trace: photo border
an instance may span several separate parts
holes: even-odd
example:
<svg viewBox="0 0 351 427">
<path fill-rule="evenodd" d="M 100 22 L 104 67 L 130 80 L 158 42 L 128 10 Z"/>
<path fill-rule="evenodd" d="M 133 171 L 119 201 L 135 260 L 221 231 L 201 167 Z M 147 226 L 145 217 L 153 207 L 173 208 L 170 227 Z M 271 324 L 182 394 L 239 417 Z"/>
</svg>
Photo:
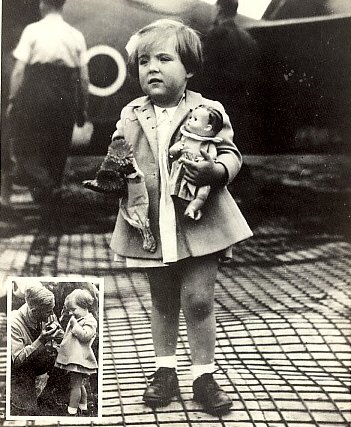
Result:
<svg viewBox="0 0 351 427">
<path fill-rule="evenodd" d="M 103 356 L 103 346 L 104 342 L 103 334 L 104 292 L 104 277 L 85 276 L 9 276 L 5 284 L 7 292 L 7 330 L 6 372 L 6 391 L 5 414 L 5 419 L 10 421 L 17 420 L 35 420 L 62 421 L 74 420 L 75 425 L 81 422 L 98 421 L 102 419 L 103 383 L 103 369 L 104 365 Z M 18 279 L 24 280 L 28 279 L 32 281 L 37 280 L 43 282 L 47 281 L 60 283 L 65 282 L 93 282 L 99 285 L 98 317 L 99 327 L 98 325 L 99 343 L 98 354 L 99 358 L 98 367 L 98 416 L 93 417 L 57 416 L 38 415 L 34 416 L 15 416 L 10 414 L 11 382 L 11 322 L 12 300 L 12 281 Z"/>
</svg>

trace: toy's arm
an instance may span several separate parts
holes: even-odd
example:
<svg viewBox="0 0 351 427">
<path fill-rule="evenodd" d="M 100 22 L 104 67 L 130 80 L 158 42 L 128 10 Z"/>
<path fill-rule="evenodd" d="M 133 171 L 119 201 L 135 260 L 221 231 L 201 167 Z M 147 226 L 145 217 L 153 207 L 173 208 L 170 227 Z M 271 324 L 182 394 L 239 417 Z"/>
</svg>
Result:
<svg viewBox="0 0 351 427">
<path fill-rule="evenodd" d="M 179 141 L 178 141 L 169 148 L 169 153 L 170 157 L 174 159 L 178 159 L 181 155 L 184 148 L 184 143 L 181 138 Z"/>
</svg>

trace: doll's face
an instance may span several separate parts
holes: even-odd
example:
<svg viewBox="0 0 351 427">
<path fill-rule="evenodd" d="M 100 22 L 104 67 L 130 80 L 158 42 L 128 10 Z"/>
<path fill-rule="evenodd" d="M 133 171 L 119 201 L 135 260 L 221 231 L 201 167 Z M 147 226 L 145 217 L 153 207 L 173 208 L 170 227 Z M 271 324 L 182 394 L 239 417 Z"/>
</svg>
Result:
<svg viewBox="0 0 351 427">
<path fill-rule="evenodd" d="M 186 122 L 185 126 L 186 130 L 197 135 L 202 136 L 214 136 L 213 128 L 209 123 L 209 112 L 204 108 L 195 108 L 190 114 Z"/>
</svg>

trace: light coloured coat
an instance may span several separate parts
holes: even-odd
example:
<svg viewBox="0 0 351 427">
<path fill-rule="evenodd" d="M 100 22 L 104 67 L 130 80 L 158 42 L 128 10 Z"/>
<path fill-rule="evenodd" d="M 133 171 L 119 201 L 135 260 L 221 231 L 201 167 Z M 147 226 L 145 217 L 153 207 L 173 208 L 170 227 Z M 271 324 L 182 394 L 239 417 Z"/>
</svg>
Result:
<svg viewBox="0 0 351 427">
<path fill-rule="evenodd" d="M 149 214 L 151 229 L 157 241 L 157 251 L 153 254 L 143 250 L 140 234 L 126 222 L 119 211 L 111 242 L 111 247 L 118 255 L 135 258 L 149 258 L 158 259 L 162 258 L 159 227 L 160 173 L 159 174 L 158 148 L 155 111 L 149 97 L 144 96 L 129 103 L 121 112 L 121 117 L 116 126 L 117 130 L 115 134 L 123 137 L 132 144 L 135 157 L 138 165 L 144 174 L 150 203 Z M 177 222 L 177 233 L 178 259 L 190 256 L 196 257 L 216 252 L 225 249 L 238 242 L 252 236 L 252 232 L 234 200 L 225 186 L 213 186 L 203 210 L 203 217 L 198 221 L 183 217 L 184 207 L 174 200 Z M 219 102 L 206 99 L 200 94 L 187 90 L 185 94 L 185 101 L 180 104 L 173 118 L 169 135 L 170 146 L 180 138 L 180 127 L 184 122 L 190 110 L 201 104 L 207 104 L 222 112 L 224 120 L 224 126 L 217 136 L 223 140 L 217 147 L 217 161 L 224 165 L 228 173 L 228 184 L 232 181 L 240 169 L 242 161 L 241 155 L 233 142 L 233 131 L 229 119 L 222 106 Z"/>
<path fill-rule="evenodd" d="M 59 364 L 65 365 L 72 364 L 79 365 L 91 369 L 97 369 L 97 362 L 91 347 L 96 335 L 97 321 L 91 313 L 88 313 L 87 315 L 79 319 L 77 324 L 72 328 L 69 321 L 56 359 Z"/>
</svg>

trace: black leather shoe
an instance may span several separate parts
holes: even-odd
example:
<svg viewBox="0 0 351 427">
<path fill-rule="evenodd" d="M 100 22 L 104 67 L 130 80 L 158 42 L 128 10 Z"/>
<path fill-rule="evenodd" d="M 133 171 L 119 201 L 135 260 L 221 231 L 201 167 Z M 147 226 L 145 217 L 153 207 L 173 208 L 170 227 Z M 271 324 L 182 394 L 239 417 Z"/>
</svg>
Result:
<svg viewBox="0 0 351 427">
<path fill-rule="evenodd" d="M 145 391 L 143 396 L 143 400 L 147 406 L 154 407 L 166 406 L 170 403 L 172 398 L 179 395 L 179 387 L 177 375 L 175 369 L 171 368 L 161 367 L 152 375 L 153 379 L 152 383 L 147 387 Z"/>
<path fill-rule="evenodd" d="M 232 401 L 230 397 L 222 390 L 214 379 L 212 374 L 206 373 L 201 376 L 194 381 L 193 386 L 193 397 L 195 401 L 203 405 L 205 411 L 211 414 L 221 415 L 222 414 L 227 413 L 232 405 Z"/>
<path fill-rule="evenodd" d="M 87 410 L 83 410 L 79 408 L 78 409 L 78 416 L 83 417 L 88 417 L 89 415 L 89 411 Z"/>
</svg>

